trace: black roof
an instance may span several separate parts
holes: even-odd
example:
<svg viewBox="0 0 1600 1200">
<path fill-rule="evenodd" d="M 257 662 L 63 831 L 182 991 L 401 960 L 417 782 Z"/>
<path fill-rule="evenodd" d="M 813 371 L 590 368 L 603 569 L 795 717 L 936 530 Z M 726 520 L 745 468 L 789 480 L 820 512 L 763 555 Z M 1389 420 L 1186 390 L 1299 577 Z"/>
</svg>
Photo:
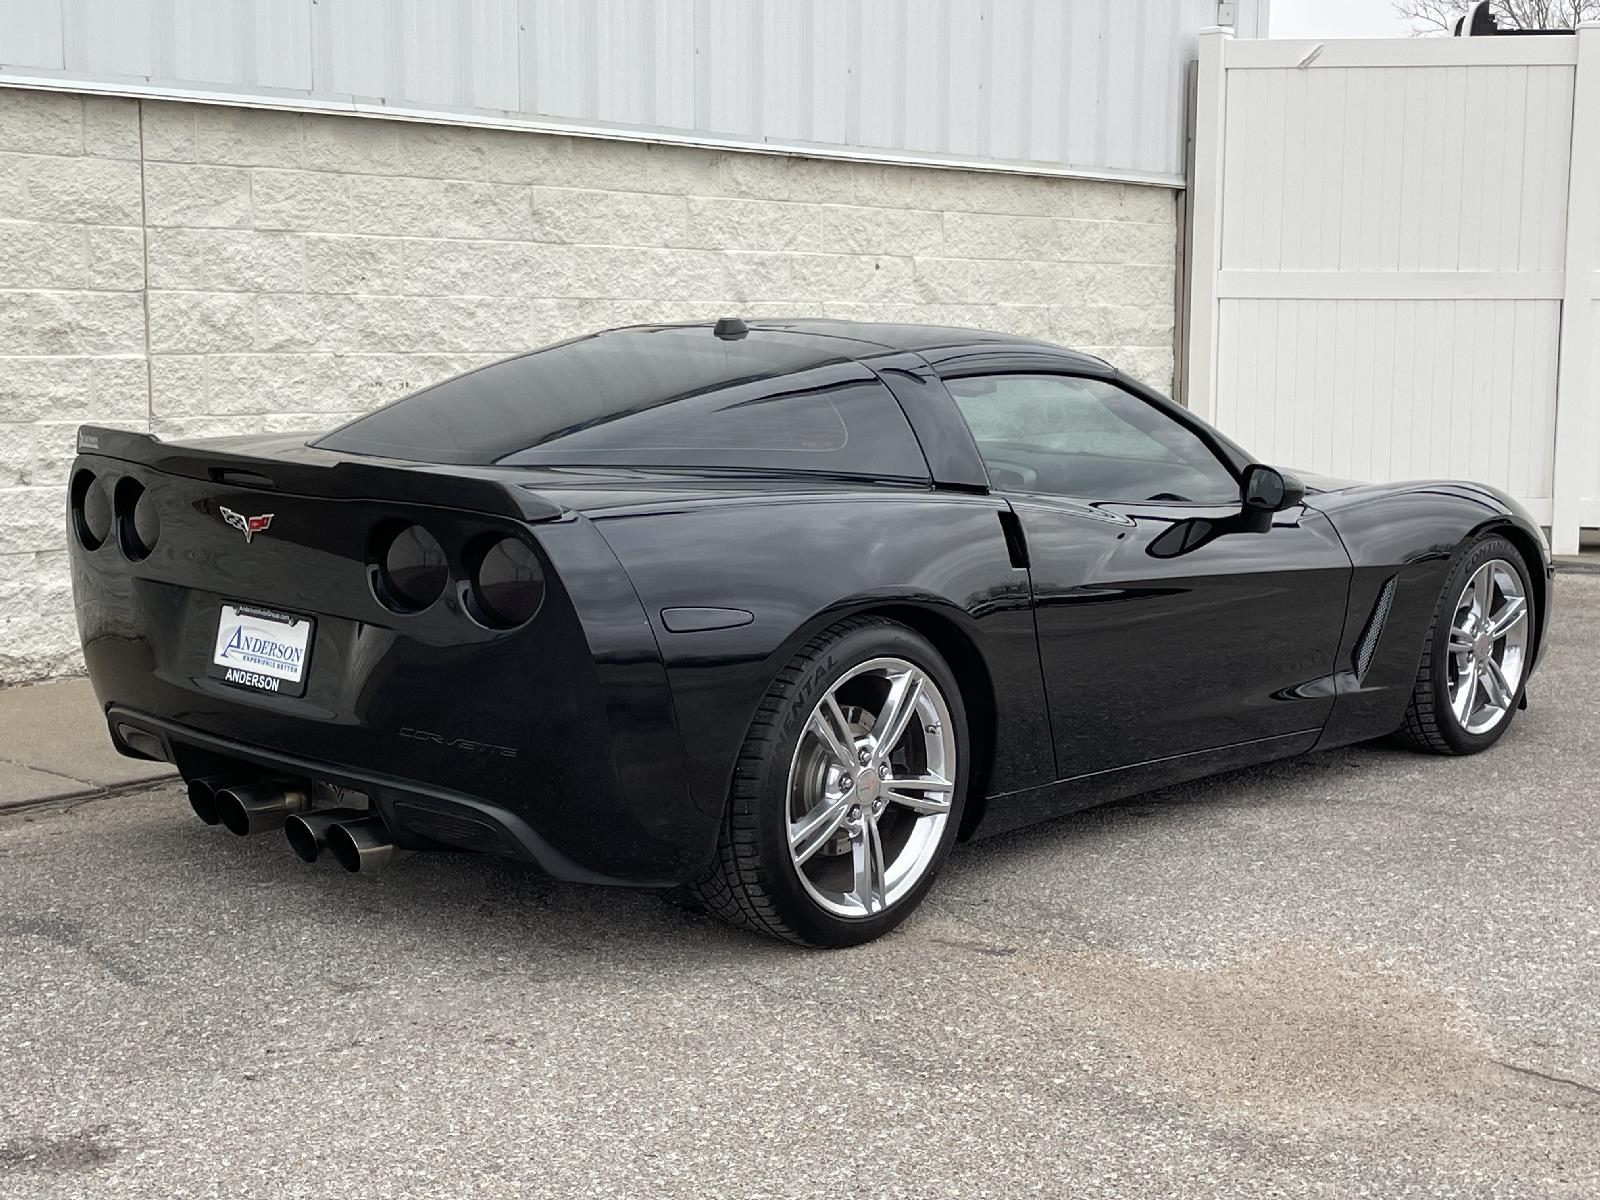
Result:
<svg viewBox="0 0 1600 1200">
<path fill-rule="evenodd" d="M 872 474 L 896 477 L 927 470 L 904 414 L 874 370 L 906 365 L 903 356 L 913 353 L 937 365 L 952 358 L 1037 364 L 1039 351 L 1086 373 L 1105 374 L 1106 364 L 1038 341 L 1005 334 L 931 326 L 820 320 L 742 320 L 730 317 L 717 322 L 641 325 L 599 332 L 505 359 L 430 386 L 344 425 L 314 443 L 318 448 L 353 454 L 445 464 L 522 466 L 541 461 L 664 464 L 688 459 L 696 466 L 786 463 L 796 469 L 858 473 L 860 453 L 873 455 Z M 779 403 L 780 399 L 821 395 L 828 403 Z M 906 453 L 897 467 L 889 450 L 897 445 Z"/>
<path fill-rule="evenodd" d="M 768 318 L 747 320 L 748 328 L 807 335 L 845 345 L 832 345 L 833 351 L 857 359 L 877 356 L 887 350 L 926 353 L 947 350 L 977 349 L 987 346 L 1045 349 L 1077 359 L 1085 366 L 1106 366 L 1102 359 L 1037 339 L 964 327 L 841 320 L 822 318 Z M 704 327 L 709 335 L 714 322 L 691 322 L 676 326 L 680 328 Z"/>
</svg>

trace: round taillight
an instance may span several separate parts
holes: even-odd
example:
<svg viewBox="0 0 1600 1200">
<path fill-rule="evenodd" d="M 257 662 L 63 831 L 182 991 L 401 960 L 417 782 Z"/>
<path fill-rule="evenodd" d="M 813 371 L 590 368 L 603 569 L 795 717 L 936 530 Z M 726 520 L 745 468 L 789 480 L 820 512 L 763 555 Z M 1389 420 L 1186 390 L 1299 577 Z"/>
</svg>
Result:
<svg viewBox="0 0 1600 1200">
<path fill-rule="evenodd" d="M 544 575 L 532 547 L 519 539 L 506 537 L 488 544 L 476 558 L 471 580 L 471 612 L 481 623 L 498 628 L 510 628 L 524 624 L 538 612 L 545 594 Z"/>
<path fill-rule="evenodd" d="M 131 561 L 141 561 L 150 555 L 160 535 L 160 520 L 155 499 L 136 479 L 125 478 L 118 484 L 115 495 L 115 508 L 120 542 L 124 553 Z"/>
<path fill-rule="evenodd" d="M 418 612 L 431 606 L 443 592 L 449 580 L 448 564 L 444 551 L 435 537 L 419 525 L 410 525 L 402 528 L 380 543 L 381 551 L 378 557 L 379 598 L 389 607 L 404 612 Z"/>
<path fill-rule="evenodd" d="M 97 550 L 105 541 L 111 530 L 113 519 L 111 499 L 107 494 L 105 482 L 99 479 L 90 470 L 79 470 L 73 478 L 70 490 L 70 508 L 74 529 L 81 544 L 89 551 Z"/>
</svg>

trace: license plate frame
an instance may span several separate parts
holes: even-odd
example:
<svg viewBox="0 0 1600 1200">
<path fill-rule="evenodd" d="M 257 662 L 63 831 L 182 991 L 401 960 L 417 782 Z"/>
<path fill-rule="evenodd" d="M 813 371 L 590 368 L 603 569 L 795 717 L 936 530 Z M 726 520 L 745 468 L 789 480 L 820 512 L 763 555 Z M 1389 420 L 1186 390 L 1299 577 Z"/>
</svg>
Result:
<svg viewBox="0 0 1600 1200">
<path fill-rule="evenodd" d="M 297 697 L 304 696 L 316 622 L 309 617 L 243 601 L 225 600 L 220 605 L 207 675 L 230 686 L 258 693 Z"/>
</svg>

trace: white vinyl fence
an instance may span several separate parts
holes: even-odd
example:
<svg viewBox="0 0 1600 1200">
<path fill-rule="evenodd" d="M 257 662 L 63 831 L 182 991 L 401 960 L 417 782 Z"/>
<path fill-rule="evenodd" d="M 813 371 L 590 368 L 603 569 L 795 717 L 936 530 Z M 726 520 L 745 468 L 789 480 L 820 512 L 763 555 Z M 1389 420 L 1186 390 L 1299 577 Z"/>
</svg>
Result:
<svg viewBox="0 0 1600 1200">
<path fill-rule="evenodd" d="M 1347 41 L 1236 41 L 1220 30 L 1202 33 L 1196 104 L 1186 400 L 1266 462 L 1370 481 L 1458 476 L 1496 485 L 1521 500 L 1548 527 L 1557 553 L 1576 551 L 1580 527 L 1600 527 L 1600 23 L 1569 36 Z"/>
</svg>

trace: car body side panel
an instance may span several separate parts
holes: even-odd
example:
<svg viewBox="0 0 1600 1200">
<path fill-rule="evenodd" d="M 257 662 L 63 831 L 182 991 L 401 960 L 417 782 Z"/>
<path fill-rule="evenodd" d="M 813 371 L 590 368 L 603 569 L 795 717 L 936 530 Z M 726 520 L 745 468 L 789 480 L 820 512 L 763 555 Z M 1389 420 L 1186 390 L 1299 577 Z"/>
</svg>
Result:
<svg viewBox="0 0 1600 1200">
<path fill-rule="evenodd" d="M 612 873 L 677 882 L 697 876 L 713 856 L 721 819 L 695 807 L 689 792 L 682 741 L 659 648 L 630 580 L 592 521 L 581 520 L 538 526 L 538 538 L 572 603 L 584 636 L 581 651 L 591 662 L 605 719 L 595 729 L 549 728 L 537 710 L 524 715 L 527 728 L 535 730 L 549 762 L 562 764 L 568 775 L 541 785 L 541 797 L 560 805 L 564 818 L 555 826 L 589 855 L 607 855 L 606 866 Z M 538 695 L 560 694 L 560 679 L 529 680 Z M 531 768 L 535 775 L 546 768 L 536 761 Z"/>
<path fill-rule="evenodd" d="M 982 823 L 974 832 L 974 838 L 988 837 L 1128 797 L 1177 785 L 1214 774 L 1299 755 L 1312 749 L 1318 738 L 1316 730 L 1282 735 L 1153 760 L 1054 782 L 1049 785 L 989 798 Z"/>
<path fill-rule="evenodd" d="M 770 503 L 731 502 L 609 517 L 595 522 L 628 572 L 652 622 L 673 690 L 694 801 L 706 813 L 722 813 L 735 760 L 760 700 L 794 652 L 820 629 L 849 614 L 887 606 L 944 626 L 967 640 L 986 666 L 998 710 L 993 717 L 995 744 L 987 791 L 1009 791 L 1050 782 L 1056 772 L 1037 651 L 1028 572 L 1011 564 L 1000 521 L 1006 503 L 993 497 L 927 493 L 898 495 L 865 489 L 859 494 Z M 662 610 L 708 605 L 749 612 L 754 619 L 738 626 L 695 632 L 671 632 L 661 617 Z M 974 720 L 983 719 L 973 698 L 967 698 Z"/>
<path fill-rule="evenodd" d="M 1017 497 L 1013 499 L 1029 538 L 1041 654 L 1062 777 L 1093 775 L 1153 761 L 1322 728 L 1332 704 L 1335 652 L 1345 619 L 1350 560 L 1323 513 L 1298 507 L 1277 515 L 1268 530 L 1229 529 L 1238 516 L 1228 509 L 1154 504 L 1081 504 L 1050 497 Z"/>
<path fill-rule="evenodd" d="M 1508 529 L 1525 554 L 1534 585 L 1540 635 L 1548 620 L 1551 562 L 1536 524 L 1516 502 L 1491 488 L 1462 483 L 1424 482 L 1386 485 L 1362 485 L 1311 495 L 1306 503 L 1326 513 L 1345 544 L 1354 565 L 1350 602 L 1339 653 L 1338 694 L 1318 749 L 1388 735 L 1400 727 L 1414 684 L 1424 641 L 1452 563 L 1465 543 L 1483 529 Z M 1368 627 L 1386 583 L 1393 578 L 1396 586 L 1366 673 L 1359 676 L 1354 666 L 1358 644 Z"/>
</svg>

